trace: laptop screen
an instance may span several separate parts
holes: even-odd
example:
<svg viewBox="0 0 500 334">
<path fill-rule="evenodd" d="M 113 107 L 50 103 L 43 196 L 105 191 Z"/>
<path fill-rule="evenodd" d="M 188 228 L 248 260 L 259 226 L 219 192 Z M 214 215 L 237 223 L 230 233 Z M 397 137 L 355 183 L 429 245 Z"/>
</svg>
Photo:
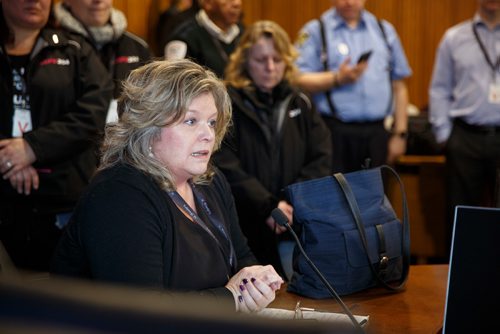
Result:
<svg viewBox="0 0 500 334">
<path fill-rule="evenodd" d="M 500 209 L 462 206 L 456 206 L 449 270 L 443 333 L 447 334 L 458 333 L 492 333 L 500 331 L 496 320 L 500 315 Z"/>
</svg>

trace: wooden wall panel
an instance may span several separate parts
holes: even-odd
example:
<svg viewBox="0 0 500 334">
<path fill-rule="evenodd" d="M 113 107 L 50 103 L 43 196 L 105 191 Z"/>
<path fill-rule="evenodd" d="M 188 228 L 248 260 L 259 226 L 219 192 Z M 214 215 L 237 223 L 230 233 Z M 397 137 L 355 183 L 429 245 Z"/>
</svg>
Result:
<svg viewBox="0 0 500 334">
<path fill-rule="evenodd" d="M 445 30 L 449 27 L 473 16 L 478 1 L 463 0 L 368 0 L 365 7 L 378 17 L 388 20 L 393 24 L 398 32 L 413 71 L 413 76 L 407 81 L 410 95 L 410 101 L 420 108 L 427 106 L 428 100 L 428 88 L 433 66 L 436 48 Z M 260 19 L 267 19 L 276 21 L 288 32 L 292 41 L 295 39 L 300 28 L 311 19 L 319 17 L 321 13 L 331 6 L 331 0 L 243 0 L 244 20 L 246 25 Z M 155 23 L 159 10 L 167 7 L 169 0 L 115 0 L 113 4 L 127 15 L 129 22 L 129 30 L 149 41 L 151 34 L 150 29 Z"/>
</svg>

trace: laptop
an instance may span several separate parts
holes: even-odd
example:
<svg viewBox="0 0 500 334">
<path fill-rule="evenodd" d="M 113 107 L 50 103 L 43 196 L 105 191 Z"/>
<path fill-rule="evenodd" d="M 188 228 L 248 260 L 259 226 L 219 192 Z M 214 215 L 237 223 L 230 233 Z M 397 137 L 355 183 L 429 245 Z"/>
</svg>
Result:
<svg viewBox="0 0 500 334">
<path fill-rule="evenodd" d="M 490 208 L 463 206 L 456 206 L 449 269 L 443 329 L 442 333 L 446 334 L 461 333 L 499 333 L 500 329 L 498 325 L 500 318 L 500 208 Z"/>
</svg>

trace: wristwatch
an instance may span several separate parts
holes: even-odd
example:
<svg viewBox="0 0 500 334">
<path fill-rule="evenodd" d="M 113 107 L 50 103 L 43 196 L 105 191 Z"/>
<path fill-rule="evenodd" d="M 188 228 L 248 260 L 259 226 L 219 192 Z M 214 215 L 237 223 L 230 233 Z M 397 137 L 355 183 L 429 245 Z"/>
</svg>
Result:
<svg viewBox="0 0 500 334">
<path fill-rule="evenodd" d="M 406 131 L 402 131 L 400 132 L 392 132 L 392 136 L 396 136 L 401 138 L 404 139 L 408 139 L 408 132 Z"/>
</svg>

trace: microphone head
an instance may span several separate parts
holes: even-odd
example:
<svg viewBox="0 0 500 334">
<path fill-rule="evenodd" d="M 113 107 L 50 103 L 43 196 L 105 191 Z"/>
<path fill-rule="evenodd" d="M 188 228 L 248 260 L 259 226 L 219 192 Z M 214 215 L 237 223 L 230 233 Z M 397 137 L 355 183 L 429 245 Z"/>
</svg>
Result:
<svg viewBox="0 0 500 334">
<path fill-rule="evenodd" d="M 281 209 L 277 208 L 276 208 L 272 210 L 271 215 L 272 217 L 278 225 L 286 227 L 286 226 L 288 223 L 288 219 Z"/>
</svg>

